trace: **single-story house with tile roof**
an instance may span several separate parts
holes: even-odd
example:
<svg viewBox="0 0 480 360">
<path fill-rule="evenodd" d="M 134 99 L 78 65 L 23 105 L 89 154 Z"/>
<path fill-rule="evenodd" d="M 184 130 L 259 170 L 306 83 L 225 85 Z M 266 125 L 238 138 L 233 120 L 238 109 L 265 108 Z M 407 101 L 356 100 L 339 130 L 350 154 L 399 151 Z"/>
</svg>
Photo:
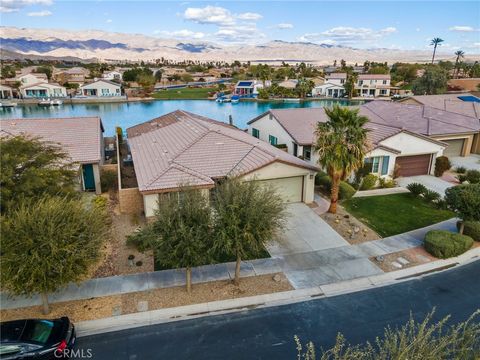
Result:
<svg viewBox="0 0 480 360">
<path fill-rule="evenodd" d="M 117 83 L 108 80 L 102 79 L 98 80 L 88 84 L 85 84 L 79 88 L 79 92 L 84 96 L 95 97 L 113 97 L 122 96 L 121 89 L 121 85 Z"/>
<path fill-rule="evenodd" d="M 40 83 L 29 84 L 20 87 L 20 92 L 23 97 L 28 98 L 61 98 L 67 96 L 66 88 L 55 83 L 38 82 Z"/>
<path fill-rule="evenodd" d="M 21 135 L 37 137 L 48 142 L 59 144 L 64 151 L 70 156 L 71 161 L 79 166 L 79 181 L 82 190 L 89 191 L 94 191 L 98 194 L 101 194 L 100 171 L 100 166 L 104 161 L 104 141 L 103 134 L 104 130 L 102 122 L 99 117 L 76 117 L 72 118 L 34 118 L 12 119 L 0 119 L 0 136 L 16 136 Z"/>
<path fill-rule="evenodd" d="M 127 129 L 128 142 L 130 147 L 139 190 L 143 197 L 145 216 L 153 216 L 160 200 L 160 194 L 178 191 L 180 185 L 187 184 L 207 192 L 214 187 L 217 182 L 229 176 L 239 176 L 246 180 L 255 180 L 275 187 L 286 202 L 299 202 L 312 203 L 314 195 L 314 177 L 318 170 L 316 166 L 251 136 L 245 132 L 227 124 L 185 111 L 178 110 Z"/>
<path fill-rule="evenodd" d="M 371 161 L 373 165 L 373 172 L 381 176 L 393 176 L 395 165 L 399 167 L 399 176 L 409 176 L 433 173 L 436 157 L 443 155 L 449 144 L 442 140 L 462 136 L 478 135 L 480 128 L 473 118 L 425 107 L 398 104 L 389 102 L 377 101 L 360 106 L 360 114 L 368 117 L 371 121 L 366 125 L 369 130 L 368 139 L 371 145 L 371 149 L 367 155 L 367 161 Z M 315 138 L 314 134 L 317 122 L 324 122 L 328 120 L 323 108 L 305 108 L 301 109 L 272 109 L 248 122 L 248 131 L 251 135 L 271 144 L 285 144 L 289 153 L 295 156 L 300 157 L 313 164 L 318 164 L 318 156 L 313 149 Z"/>
</svg>

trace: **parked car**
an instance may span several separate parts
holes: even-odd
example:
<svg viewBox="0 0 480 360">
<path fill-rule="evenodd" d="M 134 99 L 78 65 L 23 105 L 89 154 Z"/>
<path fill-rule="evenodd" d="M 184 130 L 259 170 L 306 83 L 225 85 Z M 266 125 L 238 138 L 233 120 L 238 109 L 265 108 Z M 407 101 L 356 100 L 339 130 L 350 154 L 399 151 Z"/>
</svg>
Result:
<svg viewBox="0 0 480 360">
<path fill-rule="evenodd" d="M 4 322 L 0 323 L 0 359 L 4 360 L 29 359 L 51 359 L 66 358 L 75 343 L 76 337 L 74 326 L 67 316 L 62 318 L 50 320 L 44 319 L 29 319 Z"/>
</svg>

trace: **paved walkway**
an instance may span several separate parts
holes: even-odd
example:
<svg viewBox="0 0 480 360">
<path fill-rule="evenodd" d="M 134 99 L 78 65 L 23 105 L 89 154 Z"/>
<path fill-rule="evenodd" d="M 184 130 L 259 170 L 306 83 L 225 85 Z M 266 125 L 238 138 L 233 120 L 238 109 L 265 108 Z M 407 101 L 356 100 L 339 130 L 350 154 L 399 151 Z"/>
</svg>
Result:
<svg viewBox="0 0 480 360">
<path fill-rule="evenodd" d="M 443 197 L 445 194 L 445 190 L 455 185 L 451 183 L 436 177 L 429 175 L 418 175 L 420 176 L 402 177 L 396 179 L 399 186 L 404 187 L 411 183 L 418 183 L 422 184 L 429 189 L 434 191 L 438 193 Z"/>
<path fill-rule="evenodd" d="M 358 191 L 352 196 L 355 197 L 364 197 L 373 196 L 388 195 L 392 194 L 405 193 L 410 191 L 403 187 L 395 187 L 393 188 L 387 188 L 368 190 Z"/>
<path fill-rule="evenodd" d="M 454 169 L 456 167 L 462 166 L 468 169 L 480 170 L 480 155 L 476 154 L 470 154 L 469 156 L 463 157 L 450 157 L 449 159 Z"/>
</svg>

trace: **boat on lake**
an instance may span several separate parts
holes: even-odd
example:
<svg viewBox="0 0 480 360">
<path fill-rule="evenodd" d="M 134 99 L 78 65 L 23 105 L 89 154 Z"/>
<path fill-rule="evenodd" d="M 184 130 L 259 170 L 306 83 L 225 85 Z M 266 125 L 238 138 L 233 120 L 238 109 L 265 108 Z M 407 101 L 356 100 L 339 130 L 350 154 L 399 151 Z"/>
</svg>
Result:
<svg viewBox="0 0 480 360">
<path fill-rule="evenodd" d="M 46 106 L 44 107 L 53 106 L 58 106 L 63 104 L 63 102 L 62 101 L 57 99 L 55 100 L 47 99 L 43 99 L 45 100 L 41 100 L 38 104 L 38 106 Z"/>
<path fill-rule="evenodd" d="M 18 105 L 16 104 L 18 103 L 7 101 L 3 102 L 1 102 L 0 105 L 1 108 L 12 108 Z"/>
</svg>

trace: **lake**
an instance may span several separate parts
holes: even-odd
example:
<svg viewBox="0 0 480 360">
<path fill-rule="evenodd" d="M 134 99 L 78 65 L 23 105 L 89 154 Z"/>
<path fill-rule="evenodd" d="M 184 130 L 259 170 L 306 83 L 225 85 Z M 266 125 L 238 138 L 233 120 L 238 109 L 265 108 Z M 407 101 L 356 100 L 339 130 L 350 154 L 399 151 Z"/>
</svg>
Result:
<svg viewBox="0 0 480 360">
<path fill-rule="evenodd" d="M 295 103 L 273 101 L 269 102 L 240 102 L 236 104 L 228 103 L 219 103 L 208 100 L 157 100 L 145 102 L 113 103 L 83 104 L 66 104 L 56 107 L 41 107 L 37 105 L 19 105 L 13 108 L 0 109 L 0 118 L 27 118 L 100 116 L 105 128 L 105 135 L 109 136 L 113 135 L 116 126 L 120 126 L 124 129 L 160 116 L 178 109 L 185 110 L 217 120 L 227 122 L 231 115 L 236 126 L 245 130 L 248 121 L 270 109 L 295 108 L 304 108 L 330 106 L 334 104 L 347 105 L 360 105 L 361 101 L 338 100 L 322 99 L 323 100 L 307 101 Z"/>
</svg>

